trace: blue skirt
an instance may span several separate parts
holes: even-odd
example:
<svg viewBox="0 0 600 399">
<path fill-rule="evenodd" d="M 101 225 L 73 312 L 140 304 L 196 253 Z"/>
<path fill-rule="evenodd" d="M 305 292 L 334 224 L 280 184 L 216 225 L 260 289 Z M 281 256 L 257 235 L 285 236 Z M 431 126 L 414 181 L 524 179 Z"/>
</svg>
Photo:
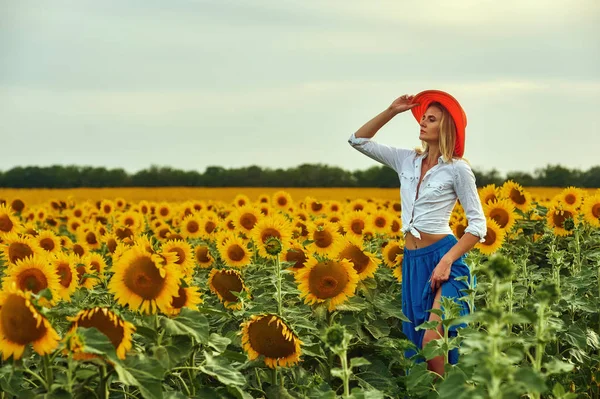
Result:
<svg viewBox="0 0 600 399">
<path fill-rule="evenodd" d="M 418 349 L 422 348 L 423 338 L 426 330 L 414 330 L 417 326 L 429 320 L 429 310 L 433 308 L 435 293 L 431 288 L 430 276 L 441 259 L 458 241 L 454 235 L 450 234 L 433 244 L 423 248 L 415 249 L 404 249 L 404 254 L 402 266 L 402 311 L 411 322 L 403 322 L 403 332 Z M 456 277 L 467 276 L 469 282 L 471 278 L 470 268 L 464 262 L 466 255 L 463 255 L 452 264 L 449 279 L 441 285 L 442 296 L 453 298 L 460 307 L 460 315 L 463 316 L 469 313 L 468 302 L 456 300 L 466 295 L 466 291 L 469 287 L 467 281 L 456 281 Z M 458 360 L 458 348 L 449 351 L 449 363 L 456 364 Z M 450 327 L 449 336 L 456 336 L 457 328 L 466 327 L 465 323 Z M 410 349 L 405 352 L 405 356 L 409 358 L 416 354 L 416 350 Z M 418 363 L 424 359 L 416 359 Z"/>
</svg>

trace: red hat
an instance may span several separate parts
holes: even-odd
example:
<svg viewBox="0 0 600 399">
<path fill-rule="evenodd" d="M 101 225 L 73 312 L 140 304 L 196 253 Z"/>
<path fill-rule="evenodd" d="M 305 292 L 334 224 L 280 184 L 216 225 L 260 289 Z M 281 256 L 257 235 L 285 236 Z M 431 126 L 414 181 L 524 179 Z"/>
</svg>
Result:
<svg viewBox="0 0 600 399">
<path fill-rule="evenodd" d="M 423 115 L 431 102 L 438 102 L 444 106 L 449 112 L 453 119 L 456 129 L 456 142 L 454 151 L 454 155 L 462 157 L 464 153 L 465 131 L 467 120 L 465 112 L 457 100 L 452 96 L 445 92 L 437 90 L 426 90 L 415 95 L 412 100 L 413 103 L 418 103 L 420 104 L 410 109 L 419 124 Z"/>
</svg>

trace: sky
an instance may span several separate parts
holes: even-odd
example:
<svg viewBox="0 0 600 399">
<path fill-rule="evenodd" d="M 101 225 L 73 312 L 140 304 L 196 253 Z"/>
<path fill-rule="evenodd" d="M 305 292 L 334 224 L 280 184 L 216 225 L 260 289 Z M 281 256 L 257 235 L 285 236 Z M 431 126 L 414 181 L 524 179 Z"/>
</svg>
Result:
<svg viewBox="0 0 600 399">
<path fill-rule="evenodd" d="M 19 166 L 77 165 L 122 168 L 131 173 L 156 165 L 203 172 L 208 166 L 237 167 L 290 168 L 306 163 L 321 163 L 352 171 L 366 169 L 379 164 L 349 146 L 347 138 L 399 96 L 431 89 L 447 91 L 459 100 L 467 115 L 465 155 L 474 169 L 504 173 L 516 171 L 530 172 L 553 164 L 583 171 L 600 164 L 600 2 L 596 0 L 434 0 L 426 1 L 306 0 L 139 0 L 0 0 L 0 171 Z M 375 140 L 398 148 L 418 147 L 419 126 L 410 111 L 396 116 L 377 133 Z"/>
</svg>

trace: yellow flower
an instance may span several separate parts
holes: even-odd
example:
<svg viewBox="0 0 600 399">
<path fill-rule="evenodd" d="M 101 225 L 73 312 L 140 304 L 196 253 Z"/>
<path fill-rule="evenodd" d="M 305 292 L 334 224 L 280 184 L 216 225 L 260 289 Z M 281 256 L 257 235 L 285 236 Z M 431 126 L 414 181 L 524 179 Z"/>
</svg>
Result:
<svg viewBox="0 0 600 399">
<path fill-rule="evenodd" d="M 22 291 L 30 291 L 36 294 L 42 290 L 48 288 L 52 295 L 51 305 L 55 303 L 59 296 L 60 285 L 59 278 L 50 264 L 46 255 L 33 255 L 22 260 L 18 260 L 14 266 L 8 269 L 7 273 L 3 279 L 3 287 L 8 287 L 14 284 L 16 288 Z"/>
<path fill-rule="evenodd" d="M 108 338 L 116 349 L 116 353 L 119 359 L 125 359 L 127 353 L 132 347 L 132 335 L 135 330 L 135 326 L 131 323 L 126 321 L 109 309 L 100 307 L 95 307 L 88 310 L 81 310 L 76 316 L 67 318 L 72 322 L 69 328 L 68 334 L 74 333 L 77 327 L 90 328 L 96 328 Z M 79 350 L 85 354 L 85 346 Z M 78 359 L 77 354 L 73 358 Z"/>
<path fill-rule="evenodd" d="M 179 240 L 169 240 L 162 245 L 162 252 L 168 252 L 175 253 L 178 258 L 175 262 L 179 269 L 181 273 L 186 279 L 186 281 L 190 281 L 193 275 L 194 269 L 194 259 L 193 250 L 191 245 L 185 241 Z"/>
<path fill-rule="evenodd" d="M 283 210 L 288 210 L 291 205 L 292 207 L 293 203 L 292 198 L 290 194 L 288 192 L 284 191 L 277 191 L 277 192 L 273 194 L 273 199 L 271 203 L 273 207 Z"/>
<path fill-rule="evenodd" d="M 549 228 L 553 230 L 554 234 L 560 236 L 566 236 L 572 234 L 572 231 L 566 230 L 564 224 L 567 219 L 572 218 L 574 223 L 577 224 L 577 214 L 575 210 L 568 208 L 564 208 L 564 205 L 558 204 L 551 206 L 548 210 L 546 217 L 546 223 Z"/>
<path fill-rule="evenodd" d="M 299 242 L 292 240 L 286 251 L 282 252 L 282 261 L 290 263 L 289 270 L 296 271 L 304 267 L 304 264 L 307 260 L 307 252 Z"/>
<path fill-rule="evenodd" d="M 221 258 L 226 265 L 240 268 L 246 266 L 251 263 L 252 254 L 252 250 L 248 248 L 248 244 L 241 238 L 233 234 L 229 233 L 225 236 L 225 240 L 216 244 Z"/>
<path fill-rule="evenodd" d="M 402 265 L 404 249 L 404 244 L 400 241 L 389 241 L 382 249 L 382 256 L 384 264 L 391 268 L 394 268 Z"/>
<path fill-rule="evenodd" d="M 237 310 L 242 309 L 242 304 L 239 300 L 233 293 L 249 292 L 242 279 L 240 273 L 235 270 L 229 269 L 212 269 L 209 275 L 208 284 L 211 292 L 216 295 L 226 308 Z"/>
<path fill-rule="evenodd" d="M 586 197 L 582 206 L 582 212 L 587 223 L 596 228 L 600 228 L 600 193 L 595 195 Z"/>
<path fill-rule="evenodd" d="M 337 226 L 324 220 L 320 220 L 318 223 L 314 222 L 310 223 L 307 229 L 308 233 L 307 239 L 313 241 L 305 248 L 310 252 L 331 258 L 334 256 L 333 252 L 335 249 L 336 243 L 340 240 L 341 236 L 337 230 Z"/>
<path fill-rule="evenodd" d="M 263 355 L 266 366 L 271 368 L 292 366 L 300 361 L 302 342 L 292 330 L 284 323 L 282 319 L 275 315 L 266 314 L 264 315 L 252 315 L 250 319 L 242 324 L 242 345 L 248 356 L 249 360 L 254 360 Z"/>
<path fill-rule="evenodd" d="M 369 230 L 371 227 L 369 215 L 365 211 L 359 210 L 355 211 L 349 211 L 345 214 L 341 224 L 343 228 L 347 235 L 353 235 L 362 238 L 364 230 Z"/>
<path fill-rule="evenodd" d="M 351 262 L 358 275 L 359 279 L 363 280 L 369 277 L 373 277 L 377 269 L 377 263 L 376 256 L 372 253 L 365 250 L 362 240 L 358 237 L 349 235 L 344 237 L 337 243 L 333 252 L 336 258 L 340 260 L 345 259 Z"/>
<path fill-rule="evenodd" d="M 18 217 L 14 215 L 15 212 L 11 209 L 9 209 L 5 204 L 0 204 L 0 238 L 9 233 L 15 233 L 20 231 L 19 226 L 19 221 Z"/>
<path fill-rule="evenodd" d="M 203 302 L 197 287 L 193 286 L 184 287 L 180 287 L 177 294 L 178 295 L 173 297 L 171 304 L 167 312 L 170 315 L 175 315 L 179 314 L 184 307 L 194 310 L 198 309 L 197 305 Z"/>
<path fill-rule="evenodd" d="M 245 233 L 251 233 L 254 228 L 258 222 L 261 218 L 260 211 L 254 207 L 249 205 L 245 205 L 237 208 L 228 216 L 232 218 L 233 223 L 237 229 Z"/>
<path fill-rule="evenodd" d="M 43 230 L 35 237 L 35 241 L 37 241 L 39 247 L 46 251 L 48 253 L 57 253 L 61 252 L 61 248 L 60 239 L 55 233 L 50 230 Z"/>
<path fill-rule="evenodd" d="M 500 228 L 496 221 L 486 217 L 487 230 L 485 240 L 484 242 L 478 242 L 475 246 L 482 254 L 489 255 L 495 253 L 502 246 L 506 234 L 505 230 Z"/>
<path fill-rule="evenodd" d="M 305 267 L 296 272 L 295 279 L 301 292 L 300 297 L 304 299 L 307 304 L 321 303 L 328 302 L 328 307 L 329 311 L 335 310 L 336 306 L 344 302 L 350 297 L 354 296 L 359 277 L 351 262 L 344 260 L 319 262 L 316 258 L 312 257 L 305 263 Z"/>
<path fill-rule="evenodd" d="M 251 236 L 258 251 L 259 255 L 266 258 L 272 256 L 266 252 L 265 244 L 270 237 L 273 237 L 279 240 L 282 244 L 282 251 L 286 251 L 286 246 L 292 236 L 292 229 L 290 224 L 286 218 L 279 214 L 272 214 L 274 215 L 267 216 L 260 220 L 253 229 Z"/>
<path fill-rule="evenodd" d="M 133 246 L 123 254 L 116 264 L 112 268 L 113 274 L 108 285 L 109 291 L 114 295 L 117 302 L 123 306 L 128 305 L 132 310 L 150 314 L 156 313 L 158 309 L 165 312 L 169 309 L 173 297 L 178 294 L 180 275 L 178 268 L 174 262 L 176 257 L 173 253 L 153 254 L 149 253 L 139 246 Z"/>
<path fill-rule="evenodd" d="M 200 217 L 194 213 L 183 218 L 179 226 L 179 229 L 182 236 L 186 238 L 192 238 L 192 239 L 201 237 L 202 235 L 201 227 L 202 221 Z"/>
<path fill-rule="evenodd" d="M 485 216 L 496 221 L 499 227 L 506 230 L 506 231 L 510 231 L 514 225 L 516 221 L 516 217 L 514 211 L 515 207 L 512 201 L 508 199 L 501 199 L 499 200 L 492 200 L 483 205 L 483 208 Z"/>
<path fill-rule="evenodd" d="M 34 255 L 43 255 L 46 253 L 39 246 L 36 240 L 30 237 L 21 237 L 15 232 L 4 235 L 3 240 L 3 244 L 0 244 L 0 248 L 4 258 L 9 263 L 8 268 L 12 267 L 18 261 Z"/>
<path fill-rule="evenodd" d="M 392 219 L 393 216 L 388 212 L 383 210 L 378 210 L 370 215 L 371 219 L 369 223 L 375 233 L 380 234 L 386 234 L 390 232 Z"/>
<path fill-rule="evenodd" d="M 200 268 L 208 268 L 212 266 L 214 262 L 214 258 L 211 254 L 208 246 L 203 244 L 198 244 L 194 249 L 194 258 L 196 262 Z"/>
<path fill-rule="evenodd" d="M 554 201 L 564 204 L 566 208 L 575 209 L 579 208 L 582 205 L 584 197 L 584 190 L 571 186 L 569 186 L 561 191 L 559 194 L 554 197 Z"/>
<path fill-rule="evenodd" d="M 521 185 L 511 180 L 507 180 L 500 188 L 500 193 L 502 198 L 510 199 L 513 203 L 515 207 L 523 212 L 527 212 L 532 200 L 530 193 L 523 189 Z"/>
<path fill-rule="evenodd" d="M 232 204 L 236 207 L 242 207 L 248 205 L 249 205 L 253 202 L 249 199 L 249 197 L 243 194 L 237 194 L 234 199 Z"/>
<path fill-rule="evenodd" d="M 79 278 L 76 267 L 77 263 L 77 259 L 74 255 L 61 252 L 50 255 L 50 262 L 57 274 L 59 281 L 58 296 L 64 300 L 70 302 L 71 297 L 78 287 Z"/>
<path fill-rule="evenodd" d="M 494 184 L 489 184 L 479 190 L 479 196 L 482 204 L 484 205 L 492 201 L 495 201 L 499 199 L 500 195 L 500 189 Z"/>
<path fill-rule="evenodd" d="M 22 291 L 13 286 L 11 287 L 5 287 L 0 293 L 0 350 L 4 361 L 12 356 L 15 360 L 20 359 L 26 346 L 31 344 L 35 352 L 41 355 L 49 354 L 57 348 L 60 338 L 57 333 L 46 318 L 38 312 L 31 302 L 31 293 Z"/>
</svg>

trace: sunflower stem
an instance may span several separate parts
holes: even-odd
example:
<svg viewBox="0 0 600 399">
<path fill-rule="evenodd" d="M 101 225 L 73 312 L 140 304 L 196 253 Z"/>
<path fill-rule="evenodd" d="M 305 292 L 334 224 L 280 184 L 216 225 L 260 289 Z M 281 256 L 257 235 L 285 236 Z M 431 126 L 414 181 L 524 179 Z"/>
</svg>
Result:
<svg viewBox="0 0 600 399">
<path fill-rule="evenodd" d="M 50 365 L 49 357 L 47 354 L 43 356 L 43 368 L 45 373 L 47 385 L 46 386 L 47 390 L 49 390 L 49 387 L 52 385 L 53 381 L 53 373 L 52 369 Z"/>
<path fill-rule="evenodd" d="M 39 381 L 40 381 L 46 390 L 48 390 L 48 386 L 46 382 L 40 375 L 33 371 L 27 368 L 22 369 L 23 372 L 26 372 L 33 376 Z"/>
<path fill-rule="evenodd" d="M 344 398 L 348 398 L 350 395 L 349 383 L 350 377 L 350 371 L 348 367 L 347 355 L 347 351 L 343 350 L 340 354 L 340 358 L 341 362 L 343 375 L 344 393 Z"/>
<path fill-rule="evenodd" d="M 108 397 L 108 386 L 107 382 L 108 378 L 106 372 L 106 367 L 104 364 L 99 367 L 100 369 L 100 383 L 98 388 L 99 390 L 100 398 L 103 399 L 107 399 Z"/>
<path fill-rule="evenodd" d="M 272 371 L 272 386 L 276 386 L 277 384 L 277 367 L 274 367 Z"/>
<path fill-rule="evenodd" d="M 277 296 L 278 312 L 278 316 L 282 318 L 282 299 L 281 278 L 280 256 L 278 253 L 275 259 L 275 263 L 277 275 Z"/>
</svg>

